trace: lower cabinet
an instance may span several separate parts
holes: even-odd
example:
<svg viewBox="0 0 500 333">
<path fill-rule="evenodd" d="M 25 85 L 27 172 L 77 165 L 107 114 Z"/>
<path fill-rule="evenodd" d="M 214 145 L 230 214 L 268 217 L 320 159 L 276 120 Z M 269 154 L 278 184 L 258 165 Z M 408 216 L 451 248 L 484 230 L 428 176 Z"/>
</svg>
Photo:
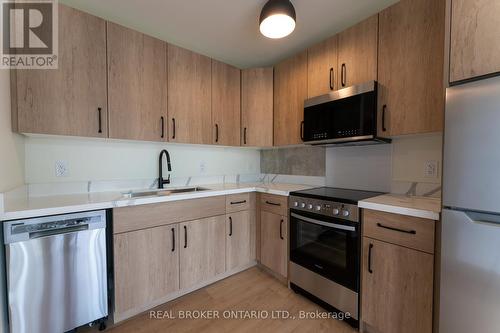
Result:
<svg viewBox="0 0 500 333">
<path fill-rule="evenodd" d="M 137 313 L 146 309 L 149 305 L 159 301 L 171 293 L 179 290 L 179 257 L 178 224 L 174 224 L 129 232 L 114 235 L 114 253 L 115 317 L 127 317 L 127 313 Z"/>
<path fill-rule="evenodd" d="M 220 216 L 212 217 L 186 222 L 180 223 L 180 288 L 184 289 L 192 287 L 218 275 L 225 272 L 225 240 L 225 216 Z"/>
<path fill-rule="evenodd" d="M 261 211 L 260 226 L 260 258 L 261 264 L 278 274 L 287 278 L 287 217 L 266 211 Z"/>
<path fill-rule="evenodd" d="M 255 259 L 252 249 L 252 237 L 251 212 L 247 210 L 226 215 L 226 269 L 229 271 L 248 264 Z"/>
</svg>

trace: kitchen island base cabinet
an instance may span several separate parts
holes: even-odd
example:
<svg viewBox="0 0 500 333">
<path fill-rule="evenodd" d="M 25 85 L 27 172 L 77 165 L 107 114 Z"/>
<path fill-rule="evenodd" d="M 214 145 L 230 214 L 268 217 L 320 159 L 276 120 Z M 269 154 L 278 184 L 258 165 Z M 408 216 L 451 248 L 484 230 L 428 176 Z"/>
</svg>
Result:
<svg viewBox="0 0 500 333">
<path fill-rule="evenodd" d="M 225 216 L 223 215 L 186 222 L 180 223 L 180 289 L 186 289 L 225 272 L 225 256 L 226 252 L 225 245 Z"/>
<path fill-rule="evenodd" d="M 265 211 L 261 211 L 260 226 L 260 250 L 260 260 L 261 264 L 283 277 L 287 278 L 287 218 L 283 216 Z"/>
<path fill-rule="evenodd" d="M 119 234 L 114 235 L 114 250 L 115 318 L 126 317 L 128 312 L 133 314 L 143 311 L 169 294 L 179 290 L 179 267 L 178 232 L 178 224 L 174 224 Z"/>
</svg>

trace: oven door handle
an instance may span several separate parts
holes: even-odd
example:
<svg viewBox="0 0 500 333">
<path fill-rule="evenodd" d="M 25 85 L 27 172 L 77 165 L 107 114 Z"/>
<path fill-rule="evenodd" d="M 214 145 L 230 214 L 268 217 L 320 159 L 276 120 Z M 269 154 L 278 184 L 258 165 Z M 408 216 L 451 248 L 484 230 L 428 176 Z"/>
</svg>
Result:
<svg viewBox="0 0 500 333">
<path fill-rule="evenodd" d="M 306 217 L 293 213 L 291 213 L 291 216 L 298 219 L 303 220 L 303 221 L 319 225 L 333 228 L 343 230 L 354 232 L 356 230 L 355 227 L 342 225 L 338 224 L 330 223 L 310 218 Z"/>
</svg>

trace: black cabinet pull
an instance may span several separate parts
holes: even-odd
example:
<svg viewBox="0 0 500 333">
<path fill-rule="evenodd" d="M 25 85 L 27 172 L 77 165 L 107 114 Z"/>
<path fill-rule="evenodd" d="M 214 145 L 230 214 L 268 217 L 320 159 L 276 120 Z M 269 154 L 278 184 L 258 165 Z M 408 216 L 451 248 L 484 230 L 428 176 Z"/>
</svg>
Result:
<svg viewBox="0 0 500 333">
<path fill-rule="evenodd" d="M 303 142 L 304 140 L 304 121 L 301 121 L 300 126 L 300 137 Z"/>
<path fill-rule="evenodd" d="M 280 224 L 280 239 L 283 240 L 284 240 L 283 234 L 282 232 L 282 228 L 284 221 L 285 220 L 281 219 Z"/>
<path fill-rule="evenodd" d="M 175 250 L 175 228 L 171 228 L 172 236 L 172 250 L 170 251 L 174 252 Z"/>
<path fill-rule="evenodd" d="M 334 76 L 334 71 L 333 66 L 331 69 L 330 67 L 330 71 L 329 82 L 330 90 L 334 90 L 333 78 Z"/>
<path fill-rule="evenodd" d="M 371 256 L 372 258 L 372 252 L 373 244 L 370 243 L 369 245 L 368 256 L 368 270 L 371 275 L 373 272 L 372 268 L 371 267 L 372 261 Z"/>
<path fill-rule="evenodd" d="M 247 143 L 247 129 L 245 126 L 244 130 L 243 139 L 245 146 Z"/>
<path fill-rule="evenodd" d="M 246 203 L 248 201 L 244 200 L 241 200 L 243 201 L 230 202 L 231 205 L 240 204 Z"/>
<path fill-rule="evenodd" d="M 184 226 L 184 248 L 187 248 L 187 226 Z"/>
<path fill-rule="evenodd" d="M 229 228 L 230 226 L 229 236 L 232 236 L 233 230 L 233 228 L 232 217 L 229 217 L 229 223 L 230 221 Z"/>
<path fill-rule="evenodd" d="M 164 138 L 164 133 L 165 135 L 164 130 L 164 118 L 165 117 L 161 116 L 161 138 Z"/>
<path fill-rule="evenodd" d="M 416 231 L 414 230 L 406 230 L 393 227 L 382 225 L 384 224 L 378 223 L 377 222 L 377 226 L 381 228 L 383 228 L 394 231 L 410 234 L 416 234 Z"/>
<path fill-rule="evenodd" d="M 384 104 L 382 108 L 382 131 L 387 131 L 387 129 L 385 124 L 386 114 L 387 105 Z"/>
<path fill-rule="evenodd" d="M 176 123 L 175 118 L 172 118 L 173 131 L 172 132 L 172 139 L 175 139 L 176 133 Z"/>
<path fill-rule="evenodd" d="M 219 137 L 219 128 L 218 124 L 215 124 L 216 135 L 215 142 L 218 143 Z"/>
<path fill-rule="evenodd" d="M 265 203 L 270 205 L 277 206 L 281 206 L 281 204 L 280 203 L 276 203 L 268 201 L 265 202 Z"/>
<path fill-rule="evenodd" d="M 341 83 L 342 87 L 345 87 L 346 85 L 346 78 L 347 74 L 346 65 L 344 62 L 341 67 Z"/>
<path fill-rule="evenodd" d="M 102 108 L 100 107 L 98 107 L 98 133 L 102 133 Z"/>
</svg>

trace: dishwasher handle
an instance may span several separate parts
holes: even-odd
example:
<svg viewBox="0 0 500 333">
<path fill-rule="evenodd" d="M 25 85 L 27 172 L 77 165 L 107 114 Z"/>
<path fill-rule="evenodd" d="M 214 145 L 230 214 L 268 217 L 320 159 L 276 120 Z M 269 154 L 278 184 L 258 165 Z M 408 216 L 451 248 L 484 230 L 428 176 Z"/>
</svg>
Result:
<svg viewBox="0 0 500 333">
<path fill-rule="evenodd" d="M 48 230 L 32 232 L 29 233 L 29 239 L 33 239 L 50 236 L 57 235 L 65 234 L 73 232 L 84 231 L 89 229 L 88 223 L 84 225 L 74 226 L 63 228 L 52 230 Z"/>
</svg>

